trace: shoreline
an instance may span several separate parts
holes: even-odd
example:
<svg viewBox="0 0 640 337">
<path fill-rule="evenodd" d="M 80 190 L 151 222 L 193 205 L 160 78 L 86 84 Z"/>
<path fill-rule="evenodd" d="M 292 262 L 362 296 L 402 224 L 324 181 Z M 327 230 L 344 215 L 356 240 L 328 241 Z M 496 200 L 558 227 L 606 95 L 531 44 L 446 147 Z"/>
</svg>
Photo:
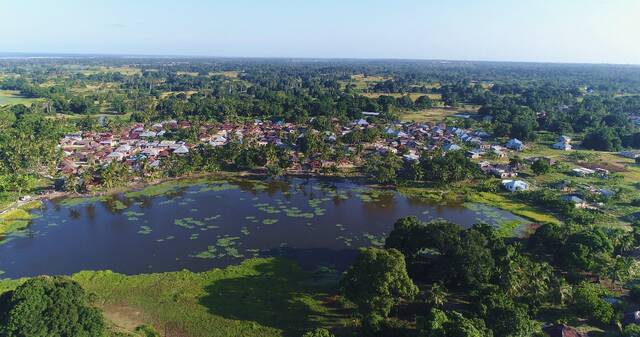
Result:
<svg viewBox="0 0 640 337">
<path fill-rule="evenodd" d="M 62 198 L 90 198 L 120 193 L 132 190 L 141 189 L 160 184 L 172 181 L 220 176 L 221 178 L 228 177 L 245 178 L 249 177 L 260 178 L 270 178 L 267 174 L 261 172 L 243 171 L 220 171 L 216 172 L 201 173 L 185 175 L 177 177 L 165 177 L 146 181 L 136 180 L 130 183 L 108 189 L 98 189 L 84 193 L 79 193 L 71 191 L 53 191 L 49 193 L 35 195 L 27 200 L 18 200 L 6 207 L 0 210 L 0 216 L 10 212 L 30 203 Z M 291 173 L 280 176 L 277 178 L 285 178 L 289 177 L 296 178 L 330 178 L 353 179 L 358 180 L 364 178 L 360 175 L 355 175 L 351 176 L 344 174 L 328 174 L 308 172 L 301 172 L 299 173 Z M 375 187 L 390 187 L 374 184 L 366 184 Z"/>
<path fill-rule="evenodd" d="M 12 226 L 11 221 L 30 221 L 26 217 L 15 219 L 9 219 L 3 220 L 2 217 L 13 212 L 20 212 L 25 205 L 38 203 L 38 206 L 32 206 L 25 210 L 30 214 L 33 209 L 42 207 L 44 200 L 69 199 L 89 199 L 148 188 L 170 182 L 184 180 L 215 177 L 220 178 L 252 178 L 265 179 L 272 178 L 276 179 L 299 178 L 334 179 L 349 180 L 376 189 L 392 189 L 406 196 L 422 199 L 427 202 L 440 203 L 448 201 L 456 202 L 461 204 L 465 202 L 475 202 L 502 210 L 536 223 L 540 223 L 542 212 L 538 209 L 509 199 L 510 203 L 526 206 L 528 212 L 518 212 L 519 206 L 514 213 L 514 207 L 477 197 L 469 197 L 468 192 L 463 188 L 453 187 L 443 190 L 431 185 L 410 186 L 382 185 L 366 180 L 363 176 L 352 171 L 329 174 L 317 172 L 293 172 L 277 177 L 271 177 L 262 170 L 254 171 L 222 171 L 192 174 L 175 177 L 166 177 L 150 180 L 135 180 L 123 185 L 108 189 L 97 189 L 84 194 L 71 191 L 56 191 L 34 196 L 28 200 L 16 201 L 10 206 L 0 211 L 0 224 L 6 220 L 7 230 L 0 229 L 0 235 L 11 233 Z M 552 222 L 560 222 L 558 218 L 552 217 Z"/>
</svg>

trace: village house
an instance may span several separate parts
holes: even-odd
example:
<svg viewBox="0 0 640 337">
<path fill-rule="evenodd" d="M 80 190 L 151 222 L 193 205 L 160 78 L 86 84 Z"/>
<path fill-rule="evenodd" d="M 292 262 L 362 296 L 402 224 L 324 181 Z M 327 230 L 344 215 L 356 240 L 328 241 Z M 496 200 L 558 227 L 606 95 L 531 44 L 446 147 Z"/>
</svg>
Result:
<svg viewBox="0 0 640 337">
<path fill-rule="evenodd" d="M 523 142 L 515 138 L 511 139 L 504 145 L 508 148 L 516 151 L 520 151 L 524 150 L 524 146 L 525 147 Z"/>
<path fill-rule="evenodd" d="M 489 173 L 497 178 L 512 178 L 518 176 L 518 174 L 514 167 L 510 165 L 497 165 L 493 166 L 493 165 L 489 167 L 488 171 Z"/>
<path fill-rule="evenodd" d="M 521 180 L 502 180 L 502 186 L 507 190 L 511 192 L 516 192 L 529 190 L 529 184 Z"/>
<path fill-rule="evenodd" d="M 444 152 L 448 152 L 460 150 L 462 149 L 460 146 L 454 143 L 448 143 L 442 146 L 442 151 Z"/>
<path fill-rule="evenodd" d="M 484 153 L 479 149 L 472 149 L 467 151 L 466 150 L 465 155 L 466 157 L 472 159 L 477 159 L 481 157 Z"/>
<path fill-rule="evenodd" d="M 573 204 L 575 208 L 587 208 L 588 206 L 587 202 L 578 196 L 576 195 L 566 195 L 561 197 L 562 200 L 569 203 Z"/>
<path fill-rule="evenodd" d="M 581 167 L 577 167 L 571 170 L 573 174 L 580 177 L 584 177 L 593 175 L 597 172 L 594 170 L 589 169 L 587 168 Z"/>
<path fill-rule="evenodd" d="M 567 151 L 572 150 L 571 140 L 572 139 L 568 137 L 563 135 L 558 138 L 557 142 L 552 145 L 552 148 L 564 151 Z"/>
<path fill-rule="evenodd" d="M 640 158 L 640 152 L 636 151 L 623 151 L 618 154 L 621 156 L 627 158 L 633 159 Z"/>
</svg>

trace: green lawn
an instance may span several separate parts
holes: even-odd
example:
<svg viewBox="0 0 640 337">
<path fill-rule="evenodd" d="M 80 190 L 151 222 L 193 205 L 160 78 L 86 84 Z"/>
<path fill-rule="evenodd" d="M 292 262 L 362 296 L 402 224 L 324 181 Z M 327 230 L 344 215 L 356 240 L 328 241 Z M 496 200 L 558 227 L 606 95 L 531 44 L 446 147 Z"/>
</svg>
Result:
<svg viewBox="0 0 640 337">
<path fill-rule="evenodd" d="M 15 105 L 22 104 L 28 106 L 35 102 L 40 100 L 36 98 L 28 98 L 21 96 L 19 91 L 11 90 L 0 90 L 0 106 L 7 105 Z"/>
<path fill-rule="evenodd" d="M 508 211 L 514 214 L 531 220 L 538 223 L 559 223 L 560 221 L 552 214 L 547 211 L 537 209 L 526 204 L 505 197 L 499 194 L 487 192 L 475 192 L 467 194 L 467 201 L 471 202 L 484 204 Z"/>
<path fill-rule="evenodd" d="M 478 107 L 469 105 L 468 106 L 458 107 L 460 108 L 442 107 L 436 107 L 430 108 L 414 111 L 405 111 L 400 114 L 400 121 L 426 122 L 440 122 L 446 118 L 458 114 L 467 114 L 472 115 L 478 113 Z"/>
</svg>

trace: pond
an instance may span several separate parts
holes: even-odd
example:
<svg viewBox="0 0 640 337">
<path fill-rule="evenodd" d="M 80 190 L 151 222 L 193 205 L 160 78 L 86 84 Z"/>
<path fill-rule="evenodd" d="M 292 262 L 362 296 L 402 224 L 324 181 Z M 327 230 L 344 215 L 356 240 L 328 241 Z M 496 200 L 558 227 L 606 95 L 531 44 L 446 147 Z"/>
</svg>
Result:
<svg viewBox="0 0 640 337">
<path fill-rule="evenodd" d="M 287 256 L 306 266 L 324 266 L 341 269 L 350 264 L 357 247 L 383 245 L 385 236 L 390 232 L 396 219 L 405 216 L 416 216 L 422 220 L 445 219 L 465 227 L 480 222 L 498 225 L 505 222 L 526 223 L 524 219 L 494 208 L 459 204 L 437 205 L 407 197 L 393 190 L 374 189 L 348 180 L 335 180 L 292 178 L 285 181 L 269 181 L 238 179 L 219 180 L 209 179 L 173 181 L 130 192 L 92 198 L 76 199 L 70 198 L 46 201 L 28 228 L 8 235 L 0 242 L 0 268 L 3 277 L 12 278 L 45 274 L 70 274 L 83 270 L 100 270 L 107 269 L 126 274 L 172 271 L 184 269 L 198 271 L 235 264 L 247 258 L 263 256 Z"/>
</svg>

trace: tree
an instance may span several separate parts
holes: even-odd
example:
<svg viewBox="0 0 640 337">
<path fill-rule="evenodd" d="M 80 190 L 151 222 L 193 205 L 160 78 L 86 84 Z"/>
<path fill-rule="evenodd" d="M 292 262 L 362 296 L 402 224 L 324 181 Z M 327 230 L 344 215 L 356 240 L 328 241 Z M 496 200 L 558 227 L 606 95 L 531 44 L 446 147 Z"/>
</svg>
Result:
<svg viewBox="0 0 640 337">
<path fill-rule="evenodd" d="M 614 311 L 612 306 L 601 298 L 607 294 L 607 291 L 599 285 L 583 281 L 574 289 L 574 300 L 576 308 L 580 314 L 593 319 L 603 324 L 609 324 L 614 316 Z"/>
<path fill-rule="evenodd" d="M 442 307 L 445 303 L 448 295 L 446 289 L 443 284 L 439 283 L 435 283 L 431 285 L 431 287 L 427 295 L 427 302 L 436 307 Z"/>
<path fill-rule="evenodd" d="M 474 228 L 461 232 L 460 243 L 453 248 L 444 257 L 442 264 L 449 267 L 449 279 L 466 288 L 475 288 L 489 281 L 493 275 L 495 268 L 495 261 L 490 244 L 490 239 L 481 231 Z"/>
<path fill-rule="evenodd" d="M 434 221 L 427 223 L 422 223 L 415 217 L 404 217 L 397 220 L 394 224 L 394 228 L 387 237 L 385 241 L 385 247 L 397 249 L 402 252 L 409 261 L 415 259 L 420 251 L 427 249 L 431 249 L 441 254 L 445 253 L 454 247 L 457 246 L 461 229 L 458 225 L 445 221 Z"/>
<path fill-rule="evenodd" d="M 88 297 L 79 284 L 65 277 L 37 277 L 27 281 L 15 290 L 4 294 L 2 299 L 6 301 L 5 310 L 0 315 L 1 319 L 0 336 L 5 337 L 21 337 L 25 336 L 36 337 L 64 336 L 93 337 L 105 336 L 105 324 L 100 311 L 90 305 Z"/>
<path fill-rule="evenodd" d="M 346 298 L 358 305 L 358 310 L 364 318 L 365 322 L 378 320 L 383 317 L 387 317 L 392 307 L 398 303 L 402 298 L 412 299 L 419 291 L 407 274 L 406 265 L 402 253 L 395 249 L 386 250 L 377 248 L 361 248 L 358 253 L 355 263 L 348 269 L 341 282 L 341 287 Z"/>
<path fill-rule="evenodd" d="M 586 134 L 582 144 L 585 148 L 603 151 L 617 151 L 621 150 L 622 142 L 620 138 L 613 128 L 603 127 L 599 127 L 601 128 L 596 128 L 590 131 Z"/>
<path fill-rule="evenodd" d="M 438 183 L 443 184 L 471 179 L 479 173 L 479 167 L 469 159 L 464 156 L 464 151 L 453 151 L 449 152 L 444 155 L 439 151 L 437 151 L 428 156 L 422 156 L 420 163 L 421 164 L 425 179 Z"/>
<path fill-rule="evenodd" d="M 439 309 L 432 308 L 427 316 L 423 317 L 418 317 L 416 327 L 419 333 L 419 337 L 438 337 L 445 336 L 444 326 L 448 319 L 447 314 L 443 311 Z"/>
<path fill-rule="evenodd" d="M 445 337 L 493 337 L 492 331 L 486 327 L 484 321 L 477 319 L 468 319 L 461 314 L 454 311 L 447 315 L 449 319 L 444 325 Z"/>
<path fill-rule="evenodd" d="M 551 170 L 551 166 L 547 161 L 542 159 L 537 159 L 531 166 L 532 171 L 537 175 L 541 175 L 549 173 Z"/>
<path fill-rule="evenodd" d="M 369 157 L 363 166 L 363 170 L 366 176 L 375 181 L 384 184 L 395 184 L 397 181 L 397 173 L 401 167 L 400 159 L 394 154 L 390 152 L 386 152 L 385 154 L 375 154 Z"/>
<path fill-rule="evenodd" d="M 580 269 L 595 273 L 601 272 L 603 268 L 608 266 L 614 252 L 614 246 L 608 234 L 601 229 L 597 228 L 579 232 L 572 235 L 567 239 L 565 249 L 566 254 L 563 255 L 567 261 L 569 267 Z"/>
<path fill-rule="evenodd" d="M 525 305 L 514 303 L 511 297 L 502 292 L 497 291 L 491 294 L 482 300 L 483 305 L 486 306 L 485 322 L 491 327 L 495 337 L 530 337 L 539 329 L 529 316 Z"/>
<path fill-rule="evenodd" d="M 419 97 L 418 97 L 415 102 L 415 107 L 421 109 L 430 108 L 434 105 L 433 104 L 431 100 L 428 96 L 424 95 Z"/>
<path fill-rule="evenodd" d="M 313 330 L 308 331 L 301 336 L 303 337 L 333 337 L 335 336 L 326 329 L 322 328 L 318 328 Z"/>
</svg>

